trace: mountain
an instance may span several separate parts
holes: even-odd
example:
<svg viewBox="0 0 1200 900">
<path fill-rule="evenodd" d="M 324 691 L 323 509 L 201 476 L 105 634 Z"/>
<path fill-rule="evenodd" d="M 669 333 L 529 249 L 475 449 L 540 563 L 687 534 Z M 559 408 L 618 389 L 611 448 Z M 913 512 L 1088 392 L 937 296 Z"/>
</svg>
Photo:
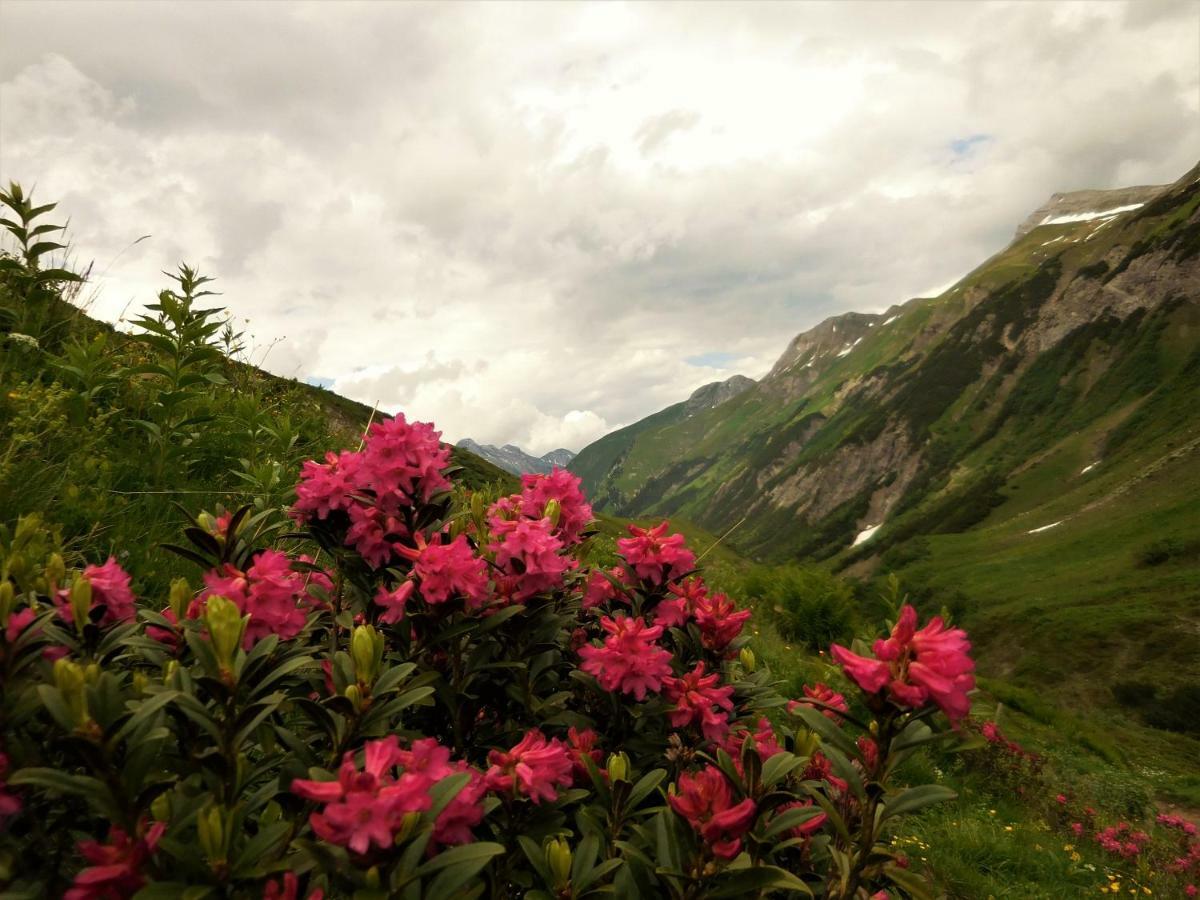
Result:
<svg viewBox="0 0 1200 900">
<path fill-rule="evenodd" d="M 644 433 L 653 434 L 659 430 L 689 420 L 698 413 L 706 413 L 741 395 L 756 384 L 753 380 L 739 374 L 725 381 L 707 384 L 699 388 L 685 401 L 673 405 L 644 419 L 610 433 L 584 448 L 572 461 L 568 468 L 581 477 L 588 494 L 596 508 L 605 508 L 614 513 L 627 508 L 622 499 L 620 491 L 611 475 L 623 471 L 625 459 Z"/>
<path fill-rule="evenodd" d="M 575 454 L 571 451 L 564 448 L 558 448 L 540 457 L 532 456 L 513 444 L 508 444 L 498 447 L 488 444 L 481 444 L 469 438 L 464 438 L 457 442 L 456 446 L 483 458 L 499 468 L 516 475 L 531 473 L 547 474 L 556 466 L 565 468 L 574 458 Z"/>
<path fill-rule="evenodd" d="M 730 543 L 765 561 L 822 558 L 857 575 L 900 569 L 907 583 L 979 620 L 1008 615 L 1010 647 L 991 662 L 1002 670 L 1020 667 L 1023 659 L 1053 660 L 1049 635 L 1067 625 L 1105 647 L 1115 641 L 1154 644 L 1180 657 L 1183 672 L 1200 673 L 1200 642 L 1167 637 L 1199 633 L 1200 557 L 1200 226 L 1200 165 L 1173 185 L 1055 196 L 1025 223 L 1012 243 L 940 296 L 910 300 L 878 315 L 846 313 L 797 336 L 762 382 L 715 407 L 683 417 L 678 404 L 594 442 L 571 463 L 600 509 L 617 515 L 681 515 L 718 534 L 734 527 Z M 1025 640 L 1046 644 L 1047 653 L 1025 657 L 1012 651 Z M 1151 662 L 1124 643 L 1133 669 Z M 1085 679 L 1099 661 L 1076 661 Z M 1057 652 L 1065 673 L 1069 653 Z"/>
</svg>

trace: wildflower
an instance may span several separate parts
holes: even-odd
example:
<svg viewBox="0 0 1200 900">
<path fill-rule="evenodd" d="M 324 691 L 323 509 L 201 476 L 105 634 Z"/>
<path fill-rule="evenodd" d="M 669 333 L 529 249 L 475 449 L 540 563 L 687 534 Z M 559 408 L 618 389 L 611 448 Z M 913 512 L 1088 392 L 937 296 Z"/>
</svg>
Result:
<svg viewBox="0 0 1200 900">
<path fill-rule="evenodd" d="M 470 774 L 469 782 L 458 792 L 437 817 L 432 837 L 434 843 L 444 846 L 465 844 L 474 841 L 473 828 L 483 821 L 484 814 L 483 799 L 488 790 L 484 777 L 479 771 L 469 766 L 464 761 L 459 761 L 454 764 L 454 775 L 465 772 Z"/>
<path fill-rule="evenodd" d="M 811 757 L 807 766 L 802 775 L 803 780 L 824 781 L 843 792 L 848 786 L 848 782 L 832 773 L 832 764 L 829 758 L 819 752 L 814 752 Z"/>
<path fill-rule="evenodd" d="M 308 613 L 315 604 L 315 598 L 308 592 L 310 587 L 329 591 L 333 584 L 325 573 L 298 571 L 283 552 L 265 549 L 254 557 L 251 565 L 244 573 L 227 563 L 221 570 L 212 570 L 204 575 L 206 589 L 189 609 L 188 616 L 196 616 L 210 596 L 223 596 L 233 602 L 241 613 L 250 617 L 243 640 L 244 649 L 249 649 L 264 637 L 273 634 L 286 641 L 295 637 L 304 629 Z"/>
<path fill-rule="evenodd" d="M 18 611 L 11 613 L 4 631 L 6 641 L 11 644 L 17 640 L 20 635 L 36 618 L 37 612 L 31 607 L 26 607 Z"/>
<path fill-rule="evenodd" d="M 655 623 L 668 627 L 682 626 L 693 619 L 699 602 L 708 598 L 707 585 L 698 577 L 692 577 L 681 583 L 668 585 L 669 598 L 660 602 L 655 610 Z"/>
<path fill-rule="evenodd" d="M 462 596 L 469 607 L 482 607 L 488 599 L 488 580 L 486 563 L 474 553 L 464 534 L 447 543 L 441 543 L 442 535 L 436 535 L 434 541 L 427 544 L 419 533 L 416 537 L 417 550 L 400 548 L 399 553 L 415 560 L 413 570 L 420 582 L 421 596 L 430 604 L 442 603 L 454 596 Z"/>
<path fill-rule="evenodd" d="M 572 760 L 573 774 L 576 781 L 582 781 L 588 777 L 588 773 L 584 758 L 590 758 L 599 769 L 603 755 L 602 750 L 597 746 L 598 738 L 597 733 L 591 729 L 578 730 L 571 726 L 568 730 L 568 752 Z"/>
<path fill-rule="evenodd" d="M 100 609 L 104 610 L 98 622 L 102 628 L 121 622 L 133 620 L 136 614 L 135 597 L 130 586 L 130 576 L 123 569 L 112 555 L 102 566 L 88 565 L 81 575 L 91 586 L 91 612 Z M 55 598 L 60 617 L 68 624 L 74 621 L 70 600 L 70 591 L 64 588 L 59 591 Z"/>
<path fill-rule="evenodd" d="M 567 546 L 579 543 L 584 528 L 593 520 L 593 512 L 581 489 L 581 479 L 567 470 L 555 466 L 549 475 L 528 474 L 522 475 L 522 491 L 520 497 L 520 513 L 527 518 L 540 519 L 545 516 L 548 503 L 552 500 L 558 504 L 557 521 L 552 531 Z"/>
<path fill-rule="evenodd" d="M 393 558 L 396 544 L 409 536 L 407 526 L 397 517 L 385 515 L 379 508 L 355 505 L 349 508 L 350 526 L 346 534 L 345 545 L 353 547 L 373 570 L 385 565 Z"/>
<path fill-rule="evenodd" d="M 819 814 L 802 822 L 786 832 L 790 837 L 803 840 L 808 838 L 817 831 L 828 821 L 827 813 L 819 812 Z M 777 808 L 777 815 L 781 815 L 786 812 L 795 809 L 813 808 L 814 802 L 811 798 L 803 801 L 794 801 L 783 804 Z"/>
<path fill-rule="evenodd" d="M 626 578 L 626 572 L 623 567 L 617 566 L 609 570 L 607 574 L 599 569 L 595 569 L 589 574 L 581 606 L 582 610 L 590 610 L 619 599 L 624 596 L 613 580 L 620 582 Z"/>
<path fill-rule="evenodd" d="M 9 766 L 9 760 L 7 754 L 0 752 L 0 826 L 7 819 L 19 813 L 23 805 L 20 797 L 10 791 L 7 786 L 6 777 Z"/>
<path fill-rule="evenodd" d="M 705 647 L 714 651 L 724 650 L 734 638 L 740 634 L 744 624 L 751 616 L 751 610 L 737 610 L 732 600 L 723 594 L 714 594 L 696 603 L 695 620 L 700 629 L 702 642 Z"/>
<path fill-rule="evenodd" d="M 561 586 L 564 574 L 576 563 L 561 553 L 563 546 L 561 540 L 552 533 L 553 528 L 548 518 L 538 519 L 501 520 L 495 523 L 493 531 L 495 539 L 487 548 L 495 553 L 496 564 L 507 578 L 505 591 L 514 601 L 520 602 L 532 596 Z"/>
<path fill-rule="evenodd" d="M 925 626 L 917 631 L 917 613 L 911 605 L 905 605 L 890 636 L 876 641 L 873 647 L 875 659 L 860 656 L 837 644 L 831 645 L 831 653 L 847 674 L 867 693 L 877 693 L 887 686 L 891 699 L 899 705 L 917 708 L 930 701 L 935 702 L 951 720 L 962 719 L 969 711 L 968 693 L 974 686 L 973 671 L 974 663 L 968 655 L 970 645 L 962 629 L 947 629 L 940 617 L 935 617 Z"/>
<path fill-rule="evenodd" d="M 443 472 L 450 464 L 450 448 L 441 443 L 440 434 L 431 423 L 407 422 L 402 414 L 393 418 L 372 424 L 364 443 L 361 462 L 364 486 L 374 492 L 377 506 L 389 515 L 396 515 L 403 509 L 419 503 L 428 503 L 434 495 L 451 487 Z"/>
<path fill-rule="evenodd" d="M 1065 795 L 1060 793 L 1056 796 L 1055 801 L 1061 806 L 1065 806 L 1067 802 L 1067 799 Z"/>
<path fill-rule="evenodd" d="M 641 617 L 620 616 L 616 618 L 602 617 L 600 625 L 609 634 L 602 647 L 584 646 L 579 650 L 583 671 L 595 676 L 604 690 L 611 691 L 619 690 L 632 695 L 639 701 L 643 700 L 647 692 L 659 692 L 665 679 L 671 676 L 671 653 L 654 643 L 664 633 L 660 625 L 647 626 Z"/>
<path fill-rule="evenodd" d="M 284 873 L 279 881 L 269 880 L 264 890 L 263 900 L 299 900 L 299 882 L 295 873 L 290 871 Z M 324 900 L 324 891 L 319 888 L 315 888 L 306 895 L 305 900 Z"/>
<path fill-rule="evenodd" d="M 565 746 L 557 738 L 547 739 L 541 731 L 533 729 L 528 731 L 519 743 L 508 751 L 492 750 L 488 756 L 490 767 L 485 776 L 488 790 L 505 793 L 512 791 L 527 797 L 536 804 L 546 801 L 551 802 L 557 798 L 556 786 L 568 787 L 572 782 L 572 760 Z"/>
<path fill-rule="evenodd" d="M 135 841 L 119 826 L 110 826 L 107 843 L 90 840 L 80 842 L 78 848 L 81 855 L 91 864 L 76 875 L 71 887 L 63 895 L 64 900 L 106 900 L 131 897 L 147 883 L 141 872 L 141 867 L 153 852 L 166 828 L 165 822 L 157 822 Z"/>
<path fill-rule="evenodd" d="M 617 543 L 618 551 L 638 577 L 654 585 L 661 585 L 684 576 L 695 566 L 695 555 L 686 548 L 683 534 L 666 535 L 670 523 L 665 521 L 652 528 L 644 529 L 632 524 L 627 527 L 631 537 L 619 539 Z"/>
<path fill-rule="evenodd" d="M 323 840 L 345 847 L 358 854 L 366 854 L 373 844 L 381 849 L 390 847 L 406 813 L 429 809 L 432 804 L 426 779 L 420 776 L 398 780 L 390 773 L 401 759 L 397 736 L 391 735 L 385 738 L 366 742 L 364 768 L 359 772 L 352 752 L 345 753 L 336 781 L 323 782 L 297 779 L 292 782 L 292 792 L 306 799 L 325 804 L 324 810 L 311 814 L 310 823 L 315 833 Z"/>
<path fill-rule="evenodd" d="M 728 714 L 733 708 L 732 699 L 733 687 L 728 685 L 719 687 L 720 673 L 705 674 L 704 662 L 699 662 L 692 671 L 679 678 L 666 678 L 663 683 L 665 697 L 676 705 L 668 714 L 671 726 L 677 728 L 693 725 L 699 725 L 706 739 L 717 742 L 729 731 Z"/>
<path fill-rule="evenodd" d="M 736 856 L 740 850 L 742 837 L 752 825 L 757 813 L 753 800 L 746 799 L 734 805 L 730 785 L 725 775 L 717 768 L 710 766 L 694 774 L 681 774 L 677 787 L 668 794 L 668 801 L 674 811 L 681 816 L 698 832 L 717 858 L 728 860 Z"/>
<path fill-rule="evenodd" d="M 379 621 L 386 624 L 394 624 L 399 622 L 404 618 L 407 600 L 412 594 L 415 588 L 415 583 L 411 580 L 407 580 L 391 591 L 382 585 L 378 588 L 373 599 L 375 604 L 384 608 L 384 612 L 379 616 Z"/>
<path fill-rule="evenodd" d="M 442 746 L 433 738 L 424 738 L 413 742 L 409 750 L 399 749 L 394 754 L 397 763 L 404 768 L 400 783 L 427 791 L 437 782 L 453 774 L 454 770 L 450 763 L 450 750 Z"/>
<path fill-rule="evenodd" d="M 333 512 L 349 509 L 354 503 L 353 495 L 360 490 L 359 475 L 360 454 L 345 451 L 339 454 L 327 452 L 324 464 L 309 460 L 302 464 L 300 479 L 296 487 L 297 499 L 292 508 L 292 515 L 299 525 L 315 519 L 324 520 Z"/>
<path fill-rule="evenodd" d="M 848 712 L 849 707 L 844 696 L 823 683 L 819 682 L 813 686 L 805 685 L 801 688 L 805 699 L 799 700 L 789 700 L 786 708 L 789 713 L 793 713 L 799 708 L 807 706 L 819 709 L 823 715 L 836 723 L 841 723 L 842 716 L 838 714 Z M 808 701 L 818 701 L 813 703 Z"/>
</svg>

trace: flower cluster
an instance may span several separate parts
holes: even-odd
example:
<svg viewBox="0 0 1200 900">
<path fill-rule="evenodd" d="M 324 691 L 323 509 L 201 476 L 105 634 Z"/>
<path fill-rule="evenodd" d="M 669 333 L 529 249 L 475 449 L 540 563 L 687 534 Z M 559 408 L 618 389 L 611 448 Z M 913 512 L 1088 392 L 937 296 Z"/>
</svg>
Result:
<svg viewBox="0 0 1200 900">
<path fill-rule="evenodd" d="M 557 788 L 571 786 L 574 766 L 567 747 L 556 738 L 548 739 L 539 729 L 529 730 L 519 743 L 507 751 L 493 750 L 488 755 L 490 766 L 485 777 L 486 789 L 503 794 L 526 797 L 536 804 L 553 801 L 557 795 Z"/>
<path fill-rule="evenodd" d="M 90 617 L 95 618 L 95 611 L 100 611 L 98 623 L 103 629 L 117 623 L 132 620 L 136 615 L 135 597 L 131 587 L 131 576 L 119 565 L 112 555 L 103 565 L 88 565 L 80 577 L 90 585 L 91 596 Z M 64 588 L 55 597 L 61 619 L 69 624 L 74 620 L 71 605 L 71 591 Z"/>
<path fill-rule="evenodd" d="M 668 713 L 670 724 L 675 728 L 698 725 L 707 741 L 719 742 L 729 730 L 728 714 L 733 709 L 733 686 L 718 686 L 721 679 L 720 672 L 714 672 L 706 675 L 704 663 L 700 662 L 689 672 L 679 678 L 669 678 L 664 681 L 664 692 L 667 699 L 676 705 Z"/>
<path fill-rule="evenodd" d="M 886 689 L 891 700 L 901 707 L 918 708 L 929 702 L 936 703 L 951 720 L 963 719 L 970 710 L 969 692 L 974 688 L 974 661 L 969 657 L 970 644 L 963 629 L 947 628 L 941 617 L 935 617 L 918 631 L 916 609 L 906 603 L 889 638 L 876 640 L 873 646 L 874 659 L 859 655 L 838 644 L 831 645 L 830 652 L 849 677 L 865 691 L 874 695 Z"/>
<path fill-rule="evenodd" d="M 554 526 L 549 518 L 535 519 L 520 518 L 514 519 L 492 518 L 492 529 L 495 540 L 487 547 L 495 556 L 495 562 L 500 570 L 500 593 L 515 602 L 522 602 L 537 594 L 555 589 L 562 585 L 564 574 L 576 564 L 572 558 L 562 553 L 564 546 L 562 540 L 554 534 Z"/>
<path fill-rule="evenodd" d="M 680 776 L 677 790 L 667 797 L 672 809 L 686 820 L 712 850 L 713 855 L 720 859 L 733 859 L 740 851 L 742 838 L 750 828 L 758 814 L 755 803 L 749 798 L 734 803 L 731 786 L 726 776 L 716 767 L 708 766 L 693 774 L 686 773 Z"/>
<path fill-rule="evenodd" d="M 662 585 L 681 578 L 694 568 L 695 556 L 686 546 L 684 535 L 678 533 L 667 535 L 669 523 L 664 521 L 656 527 L 646 529 L 633 525 L 627 526 L 631 536 L 617 541 L 618 551 L 627 562 L 637 577 L 653 585 Z"/>
<path fill-rule="evenodd" d="M 232 601 L 241 613 L 250 617 L 243 640 L 246 650 L 272 633 L 287 641 L 294 638 L 303 630 L 310 612 L 322 604 L 320 597 L 332 590 L 332 580 L 323 572 L 300 568 L 284 553 L 274 550 L 265 550 L 255 556 L 251 564 L 244 573 L 228 563 L 221 569 L 208 572 L 204 577 L 205 590 L 189 605 L 188 618 L 198 618 L 208 597 L 220 596 Z M 163 617 L 174 618 L 173 610 L 165 609 Z M 312 564 L 308 557 L 301 557 L 297 563 Z"/>
<path fill-rule="evenodd" d="M 427 544 L 421 535 L 417 535 L 416 550 L 402 549 L 402 554 L 414 561 L 413 573 L 419 582 L 422 597 L 428 604 L 440 604 L 456 596 L 463 597 L 469 608 L 479 608 L 487 602 L 489 588 L 486 562 L 475 553 L 464 534 L 446 542 L 440 534 Z"/>
<path fill-rule="evenodd" d="M 90 865 L 77 874 L 71 887 L 63 895 L 63 900 L 101 900 L 130 897 L 146 884 L 146 880 L 141 870 L 143 865 L 153 852 L 166 829 L 165 823 L 158 822 L 148 828 L 143 835 L 135 840 L 128 835 L 125 830 L 115 825 L 110 828 L 106 844 L 91 840 L 80 841 L 78 851 Z"/>
<path fill-rule="evenodd" d="M 663 634 L 662 625 L 647 626 L 641 617 L 620 616 L 613 618 L 605 616 L 599 623 L 608 636 L 601 647 L 586 645 L 579 650 L 583 671 L 596 677 L 603 689 L 632 695 L 639 701 L 643 700 L 648 692 L 659 693 L 665 680 L 671 676 L 671 653 L 656 643 Z"/>
<path fill-rule="evenodd" d="M 836 691 L 821 681 L 811 686 L 806 684 L 801 688 L 805 699 L 795 700 L 789 700 L 786 707 L 789 714 L 802 707 L 813 707 L 835 723 L 841 722 L 842 718 L 841 713 L 847 713 L 849 708 L 844 695 Z"/>
<path fill-rule="evenodd" d="M 368 741 L 364 748 L 364 766 L 358 770 L 353 752 L 346 752 L 335 781 L 294 780 L 291 790 L 307 800 L 325 804 L 322 810 L 311 815 L 310 824 L 317 835 L 330 843 L 343 846 L 360 855 L 368 853 L 373 845 L 382 851 L 392 846 L 406 814 L 431 809 L 432 801 L 429 791 L 434 784 L 462 769 L 451 764 L 449 751 L 432 739 L 417 740 L 408 751 L 401 749 L 395 734 L 383 739 Z M 448 807 L 441 815 L 448 816 L 442 834 L 450 842 L 462 842 L 464 828 L 483 819 L 476 792 L 467 799 L 468 809 Z M 392 770 L 402 766 L 402 774 L 396 777 Z"/>
<path fill-rule="evenodd" d="M 396 543 L 410 536 L 406 515 L 415 504 L 426 503 L 435 495 L 451 487 L 444 473 L 450 462 L 450 448 L 440 443 L 440 434 L 430 423 L 408 422 L 403 415 L 371 425 L 361 451 L 327 455 L 325 463 L 305 462 L 292 510 L 299 525 L 326 519 L 338 511 L 347 515 L 350 523 L 345 539 L 372 567 L 379 568 L 392 559 Z"/>
</svg>

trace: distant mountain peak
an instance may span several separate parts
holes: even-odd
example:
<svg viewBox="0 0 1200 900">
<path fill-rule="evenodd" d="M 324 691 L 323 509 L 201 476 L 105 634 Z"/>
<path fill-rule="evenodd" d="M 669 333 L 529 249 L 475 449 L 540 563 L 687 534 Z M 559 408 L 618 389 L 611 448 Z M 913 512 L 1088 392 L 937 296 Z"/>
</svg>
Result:
<svg viewBox="0 0 1200 900">
<path fill-rule="evenodd" d="M 1037 227 L 1044 225 L 1067 224 L 1115 215 L 1137 209 L 1161 195 L 1170 188 L 1169 185 L 1146 185 L 1107 190 L 1086 190 L 1054 193 L 1047 202 L 1034 211 L 1016 230 L 1016 237 L 1020 238 Z"/>
<path fill-rule="evenodd" d="M 695 390 L 689 397 L 685 404 L 685 411 L 690 413 L 700 409 L 712 408 L 725 402 L 753 387 L 757 382 L 745 376 L 738 374 L 723 381 L 709 383 Z"/>
<path fill-rule="evenodd" d="M 464 438 L 457 442 L 457 446 L 474 454 L 513 474 L 520 475 L 529 473 L 542 474 L 549 474 L 555 466 L 564 467 L 576 456 L 573 452 L 564 448 L 555 449 L 540 457 L 531 455 L 514 444 L 508 444 L 498 447 L 494 445 L 480 443 L 468 438 Z"/>
</svg>

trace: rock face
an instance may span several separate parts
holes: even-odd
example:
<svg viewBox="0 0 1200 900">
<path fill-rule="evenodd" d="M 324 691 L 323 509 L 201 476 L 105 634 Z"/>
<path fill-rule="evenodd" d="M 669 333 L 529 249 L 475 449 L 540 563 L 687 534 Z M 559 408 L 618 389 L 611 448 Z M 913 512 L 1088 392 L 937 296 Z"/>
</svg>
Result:
<svg viewBox="0 0 1200 900">
<path fill-rule="evenodd" d="M 1087 221 L 1093 218 L 1102 218 L 1116 210 L 1124 212 L 1145 205 L 1169 189 L 1171 185 L 1138 186 L 1109 190 L 1086 190 L 1053 194 L 1047 202 L 1032 213 L 1016 230 L 1016 238 L 1022 237 L 1037 227 L 1050 224 L 1069 224 L 1060 220 Z"/>
<path fill-rule="evenodd" d="M 477 455 L 510 473 L 518 475 L 529 473 L 548 474 L 555 466 L 564 467 L 573 459 L 575 454 L 563 448 L 556 449 L 540 457 L 532 456 L 515 445 L 507 444 L 500 447 L 487 444 L 481 444 L 469 438 L 464 438 L 455 445 Z"/>
<path fill-rule="evenodd" d="M 1194 403 L 1200 364 L 1200 165 L 1173 185 L 1056 195 L 1022 225 L 1014 242 L 939 297 L 913 299 L 879 314 L 848 313 L 827 320 L 794 338 L 764 380 L 707 385 L 687 400 L 586 446 L 571 463 L 598 509 L 628 516 L 682 515 L 717 533 L 739 524 L 731 542 L 763 558 L 873 554 L 923 533 L 969 529 L 1001 501 L 1004 484 L 1048 448 L 1086 432 L 1099 449 L 1147 443 L 1147 455 L 1200 430 L 1200 404 Z M 851 548 L 857 533 L 882 524 L 870 540 Z M 1122 431 L 1116 423 L 1136 413 L 1139 429 Z"/>
</svg>

